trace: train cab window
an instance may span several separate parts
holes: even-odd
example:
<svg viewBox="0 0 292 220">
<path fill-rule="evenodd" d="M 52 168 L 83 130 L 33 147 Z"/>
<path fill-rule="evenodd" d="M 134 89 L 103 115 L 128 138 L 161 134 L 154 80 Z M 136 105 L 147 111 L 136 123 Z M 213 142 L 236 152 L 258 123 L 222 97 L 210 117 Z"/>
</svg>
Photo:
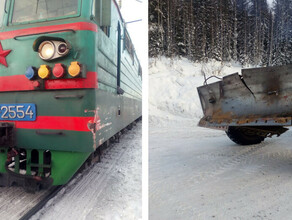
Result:
<svg viewBox="0 0 292 220">
<path fill-rule="evenodd" d="M 95 3 L 94 8 L 95 6 L 95 19 L 99 25 L 101 30 L 109 37 L 110 36 L 111 18 L 111 1 L 107 0 L 96 0 Z"/>
<path fill-rule="evenodd" d="M 109 37 L 110 37 L 110 27 L 108 26 L 101 26 L 101 30 Z"/>
<path fill-rule="evenodd" d="M 5 1 L 0 1 L 0 28 L 2 25 L 4 13 Z"/>
<path fill-rule="evenodd" d="M 12 23 L 25 22 L 40 20 L 44 20 L 61 17 L 71 17 L 78 14 L 79 10 L 79 4 L 81 0 L 14 0 L 14 6 L 12 18 Z"/>
</svg>

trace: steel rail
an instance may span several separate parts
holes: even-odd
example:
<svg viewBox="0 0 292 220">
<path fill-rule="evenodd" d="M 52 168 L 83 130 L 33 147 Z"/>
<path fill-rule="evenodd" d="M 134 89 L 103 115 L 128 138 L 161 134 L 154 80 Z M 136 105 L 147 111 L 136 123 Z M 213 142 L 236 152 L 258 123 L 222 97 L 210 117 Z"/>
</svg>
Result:
<svg viewBox="0 0 292 220">
<path fill-rule="evenodd" d="M 45 195 L 43 199 L 27 212 L 19 219 L 21 220 L 28 220 L 42 208 L 44 207 L 46 203 L 56 195 L 64 186 L 63 184 L 62 186 L 60 186 L 52 187 Z"/>
</svg>

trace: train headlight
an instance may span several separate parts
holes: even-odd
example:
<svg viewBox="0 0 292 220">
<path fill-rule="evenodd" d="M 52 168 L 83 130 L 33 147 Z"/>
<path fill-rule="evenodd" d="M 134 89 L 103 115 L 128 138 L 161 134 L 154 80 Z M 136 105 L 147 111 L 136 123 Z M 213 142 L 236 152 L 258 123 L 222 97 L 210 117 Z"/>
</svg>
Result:
<svg viewBox="0 0 292 220">
<path fill-rule="evenodd" d="M 61 55 L 65 54 L 68 50 L 67 44 L 63 43 L 62 43 L 58 45 L 58 53 Z"/>
<path fill-rule="evenodd" d="M 53 41 L 43 41 L 39 46 L 38 51 L 40 58 L 46 61 L 47 61 L 59 58 L 64 56 L 68 54 L 70 50 L 70 46 L 65 42 L 60 41 L 56 41 L 52 40 Z"/>
<path fill-rule="evenodd" d="M 44 42 L 40 44 L 39 49 L 39 56 L 44 60 L 51 60 L 53 57 L 55 53 L 55 45 L 50 41 L 44 41 Z"/>
</svg>

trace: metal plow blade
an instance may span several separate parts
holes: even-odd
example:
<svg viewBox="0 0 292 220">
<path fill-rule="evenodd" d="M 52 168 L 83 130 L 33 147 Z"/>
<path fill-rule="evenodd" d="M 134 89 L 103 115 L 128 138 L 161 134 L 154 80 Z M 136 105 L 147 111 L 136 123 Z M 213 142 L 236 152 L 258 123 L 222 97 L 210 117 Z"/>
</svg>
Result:
<svg viewBox="0 0 292 220">
<path fill-rule="evenodd" d="M 226 76 L 220 81 L 211 84 L 207 84 L 198 88 L 198 91 L 202 107 L 205 116 L 199 121 L 199 126 L 217 128 L 223 128 L 229 126 L 291 126 L 292 108 L 292 65 L 287 65 L 285 66 L 245 69 L 242 70 L 242 75 L 236 73 Z"/>
</svg>

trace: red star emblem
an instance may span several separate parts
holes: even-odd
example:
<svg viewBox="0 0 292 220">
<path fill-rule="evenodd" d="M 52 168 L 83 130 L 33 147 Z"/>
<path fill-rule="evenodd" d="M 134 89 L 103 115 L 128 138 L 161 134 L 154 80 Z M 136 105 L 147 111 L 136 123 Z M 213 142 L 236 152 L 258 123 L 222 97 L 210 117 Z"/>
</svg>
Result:
<svg viewBox="0 0 292 220">
<path fill-rule="evenodd" d="M 6 60 L 6 56 L 12 51 L 10 50 L 3 50 L 1 42 L 0 43 L 0 64 L 4 65 L 4 66 L 8 67 L 7 61 Z"/>
</svg>

